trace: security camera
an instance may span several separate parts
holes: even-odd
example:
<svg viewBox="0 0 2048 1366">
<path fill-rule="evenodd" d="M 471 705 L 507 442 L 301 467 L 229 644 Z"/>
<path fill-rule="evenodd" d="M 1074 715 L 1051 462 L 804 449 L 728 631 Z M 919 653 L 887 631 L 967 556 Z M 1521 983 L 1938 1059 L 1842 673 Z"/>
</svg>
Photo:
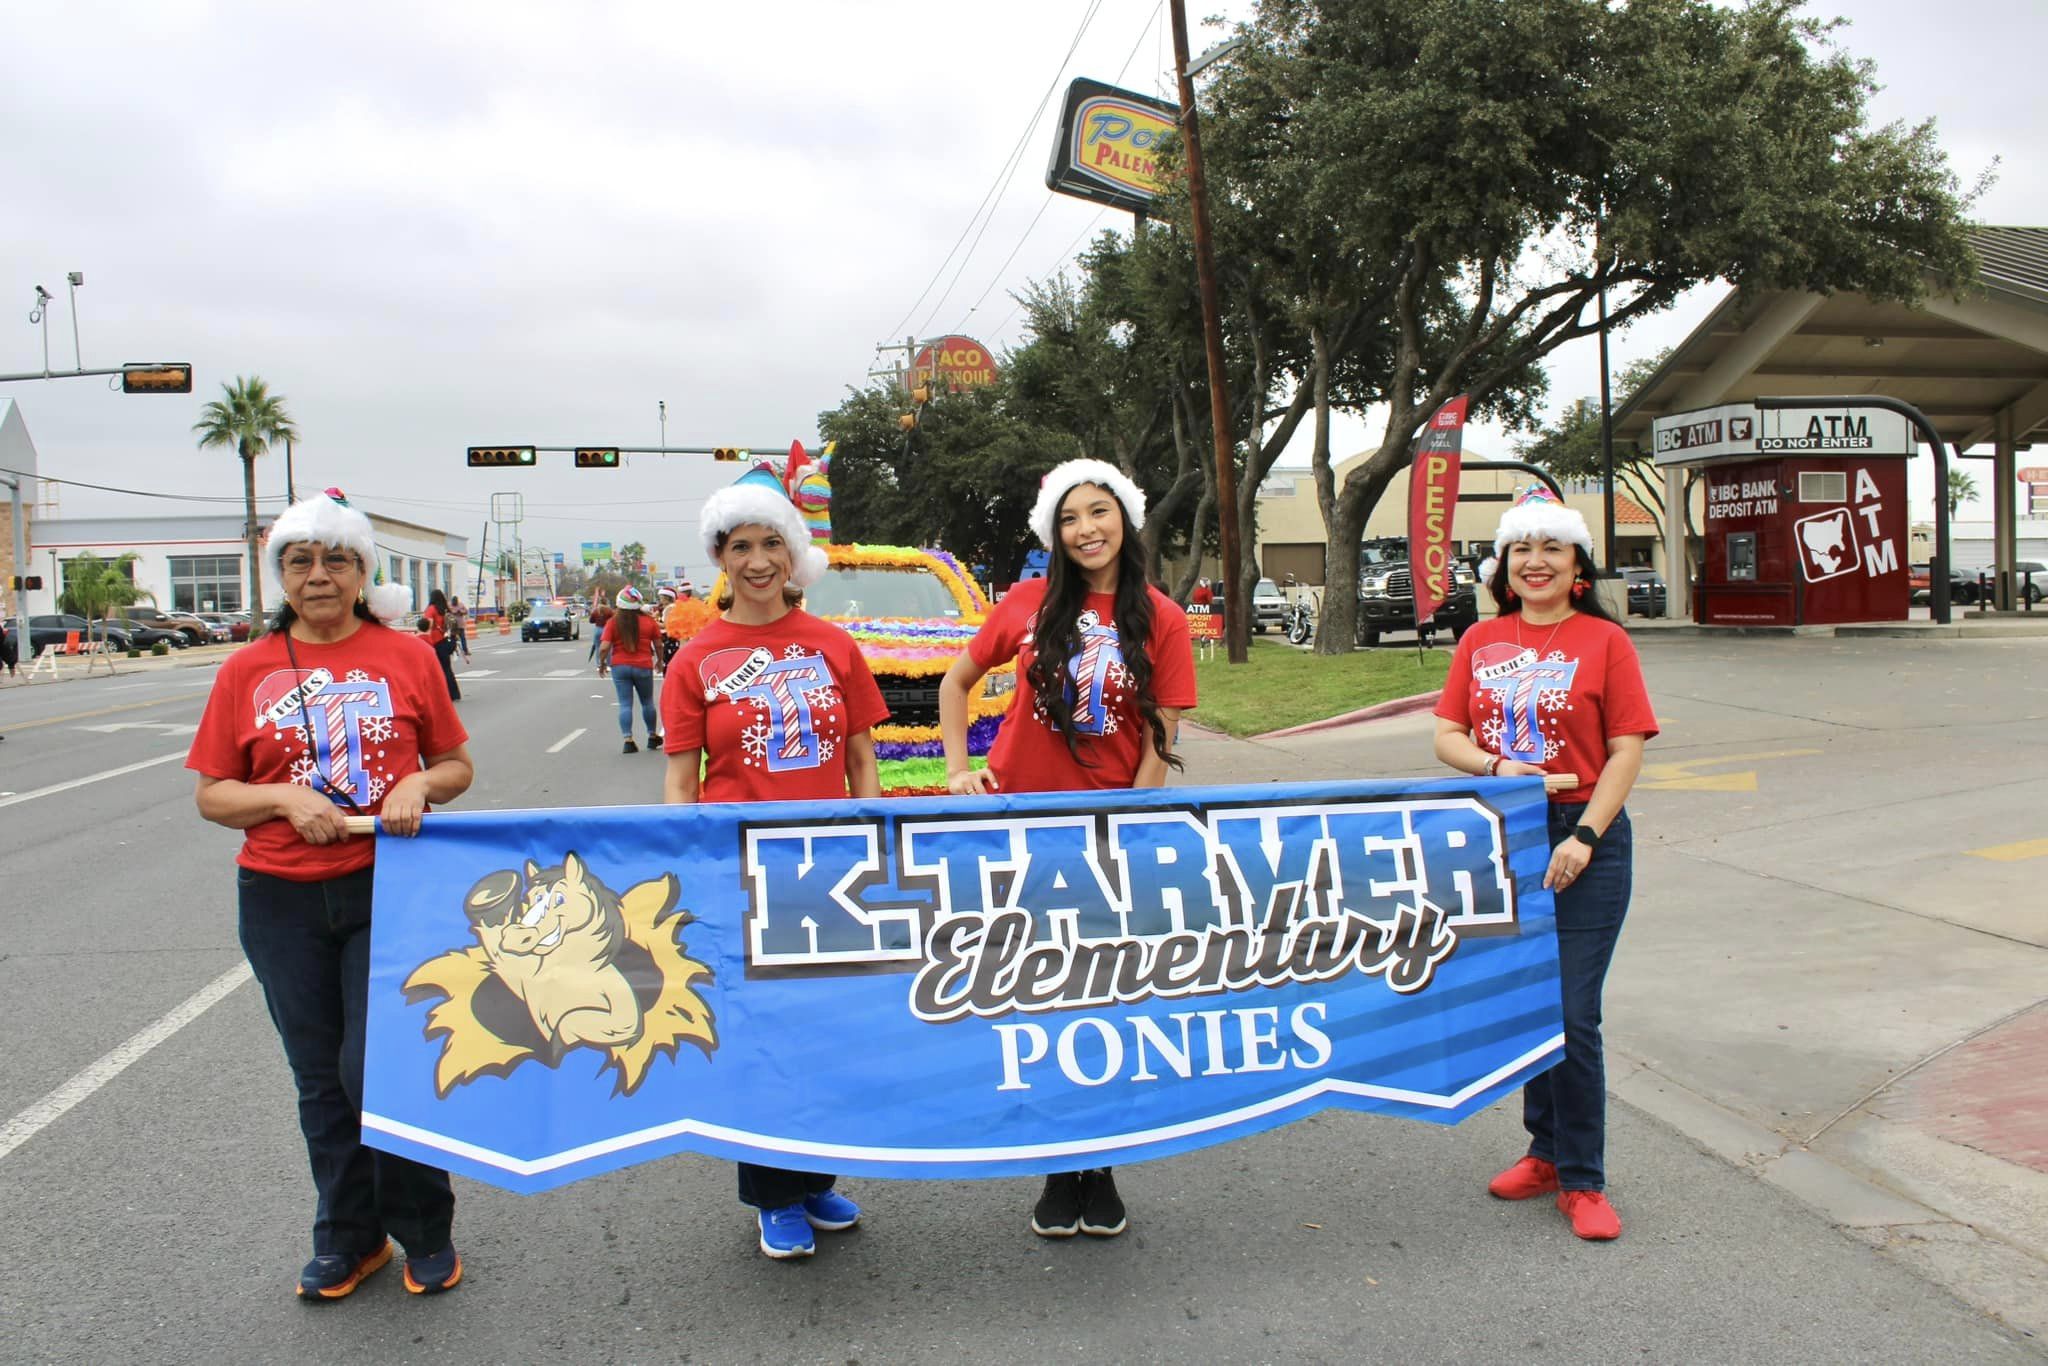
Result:
<svg viewBox="0 0 2048 1366">
<path fill-rule="evenodd" d="M 79 287 L 84 285 L 85 281 L 83 272 L 77 271 L 73 271 L 68 273 L 68 282 L 73 287 Z"/>
<path fill-rule="evenodd" d="M 39 284 L 35 288 L 36 295 L 39 303 L 49 301 L 52 297 L 49 291 L 44 287 Z"/>
</svg>

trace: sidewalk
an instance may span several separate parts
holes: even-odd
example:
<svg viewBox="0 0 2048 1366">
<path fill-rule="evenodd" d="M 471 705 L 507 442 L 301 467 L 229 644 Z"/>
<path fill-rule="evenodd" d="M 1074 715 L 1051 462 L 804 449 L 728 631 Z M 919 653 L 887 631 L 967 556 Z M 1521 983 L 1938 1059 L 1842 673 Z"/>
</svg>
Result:
<svg viewBox="0 0 2048 1366">
<path fill-rule="evenodd" d="M 2048 918 L 2040 888 L 2048 861 L 2048 701 L 2033 682 L 2048 665 L 2048 639 L 1918 642 L 1878 638 L 1707 640 L 1655 631 L 1637 637 L 1662 727 L 1630 805 L 1637 831 L 1636 895 L 1606 993 L 1610 1093 L 1817 1210 L 1831 1222 L 2017 1329 L 2048 1342 Z M 1260 782 L 1342 777 L 1442 776 L 1429 751 L 1433 721 L 1425 712 L 1254 740 L 1190 731 L 1185 782 Z M 1626 1219 L 1631 1199 L 1627 1152 L 1613 1153 L 1613 1193 Z"/>
</svg>

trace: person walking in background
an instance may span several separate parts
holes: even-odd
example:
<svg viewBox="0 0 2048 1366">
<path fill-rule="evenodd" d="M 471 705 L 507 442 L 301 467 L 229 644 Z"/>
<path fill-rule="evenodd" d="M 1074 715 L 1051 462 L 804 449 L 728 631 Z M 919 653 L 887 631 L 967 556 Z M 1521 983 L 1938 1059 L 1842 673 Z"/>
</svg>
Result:
<svg viewBox="0 0 2048 1366">
<path fill-rule="evenodd" d="M 614 609 L 601 599 L 593 603 L 589 616 L 592 629 L 592 642 L 586 658 L 597 660 L 597 670 L 600 677 L 607 675 L 608 668 L 604 654 L 601 648 L 604 630 L 615 615 Z"/>
<path fill-rule="evenodd" d="M 469 635 L 469 614 L 461 598 L 457 597 L 451 600 L 449 616 L 449 626 L 450 632 L 465 663 L 469 663 L 471 659 Z"/>
<path fill-rule="evenodd" d="M 289 507 L 273 525 L 265 551 L 285 598 L 271 630 L 222 662 L 185 764 L 197 773 L 196 802 L 202 818 L 245 833 L 237 860 L 240 942 L 257 979 L 296 1083 L 299 1119 L 316 1191 L 312 1258 L 300 1272 L 295 1293 L 312 1304 L 343 1298 L 392 1259 L 391 1236 L 405 1247 L 404 1287 L 415 1295 L 446 1291 L 462 1280 L 463 1264 L 452 1242 L 453 1196 L 447 1172 L 362 1145 L 361 1113 L 376 838 L 350 834 L 347 815 L 378 816 L 383 836 L 414 837 L 429 803 L 453 801 L 474 781 L 466 733 L 428 653 L 384 622 L 402 620 L 410 595 L 392 584 L 365 589 L 375 552 L 370 521 L 332 491 Z M 315 678 L 333 680 L 327 691 L 377 702 L 377 735 L 347 717 L 336 729 Z"/>
<path fill-rule="evenodd" d="M 633 702 L 637 695 L 645 721 L 648 751 L 660 752 L 662 739 L 653 686 L 656 631 L 644 612 L 645 601 L 637 589 L 629 586 L 619 590 L 614 599 L 614 610 L 598 641 L 601 674 L 609 671 L 614 683 L 624 754 L 636 753 L 632 720 Z"/>
<path fill-rule="evenodd" d="M 1159 787 L 1182 762 L 1173 754 L 1180 714 L 1197 703 L 1192 645 L 1184 610 L 1147 581 L 1141 537 L 1145 508 L 1143 491 L 1104 461 L 1084 459 L 1064 462 L 1044 477 L 1030 524 L 1050 556 L 1047 577 L 1020 582 L 1003 598 L 945 676 L 940 688 L 941 731 L 950 791 L 957 795 Z M 1125 1231 L 1126 1211 L 1109 1168 L 1048 1175 L 1030 1224 L 1042 1237 L 1113 1236 Z M 972 771 L 968 747 L 969 702 L 987 671 L 1013 658 L 1018 661 L 1016 691 L 984 770 Z"/>
<path fill-rule="evenodd" d="M 1583 516 L 1539 488 L 1531 489 L 1502 517 L 1492 559 L 1480 567 L 1501 615 L 1468 629 L 1459 641 L 1436 709 L 1435 757 L 1452 769 L 1483 778 L 1572 773 L 1578 786 L 1550 793 L 1549 836 L 1553 850 L 1542 884 L 1554 894 L 1565 1049 L 1564 1059 L 1524 1087 L 1523 1119 L 1531 1139 L 1527 1154 L 1492 1179 L 1488 1191 L 1499 1199 L 1522 1200 L 1557 1192 L 1557 1206 L 1580 1239 L 1618 1238 L 1622 1224 L 1604 1192 L 1605 1088 L 1601 1029 L 1603 984 L 1628 908 L 1632 887 L 1632 830 L 1624 803 L 1642 765 L 1645 744 L 1659 729 L 1629 635 L 1598 602 L 1592 536 Z"/>
<path fill-rule="evenodd" d="M 427 625 L 426 638 L 439 660 L 446 687 L 451 700 L 461 700 L 461 693 L 453 668 L 453 662 L 456 646 L 449 633 L 449 601 L 444 591 L 438 588 L 431 590 L 428 605 L 421 615 Z"/>
<path fill-rule="evenodd" d="M 668 753 L 663 799 L 670 804 L 778 800 L 824 803 L 881 794 L 871 729 L 889 714 L 863 655 L 848 633 L 801 610 L 802 591 L 827 571 L 826 555 L 812 543 L 802 516 L 776 481 L 745 477 L 707 500 L 698 520 L 707 555 L 725 571 L 722 613 L 680 648 L 663 685 L 662 706 Z M 815 1252 L 814 1229 L 844 1230 L 860 1219 L 860 1206 L 835 1190 L 835 1176 L 742 1162 L 738 1170 L 738 1199 L 755 1209 L 761 1252 L 774 1259 L 806 1258 Z M 766 734 L 772 712 L 759 682 L 764 658 L 780 681 L 803 689 L 812 702 L 781 724 L 797 728 L 758 748 L 749 734 Z M 790 1088 L 804 1085 L 801 1076 L 785 1079 Z"/>
</svg>

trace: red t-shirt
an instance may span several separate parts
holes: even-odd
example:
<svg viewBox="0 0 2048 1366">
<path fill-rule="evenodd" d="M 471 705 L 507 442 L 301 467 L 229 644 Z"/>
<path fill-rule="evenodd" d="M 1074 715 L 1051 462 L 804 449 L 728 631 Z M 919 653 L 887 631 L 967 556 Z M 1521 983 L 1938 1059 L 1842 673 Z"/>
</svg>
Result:
<svg viewBox="0 0 2048 1366">
<path fill-rule="evenodd" d="M 610 645 L 610 663 L 614 666 L 634 666 L 653 669 L 653 643 L 658 631 L 656 624 L 650 615 L 643 612 L 629 614 L 637 617 L 637 649 L 627 650 L 620 641 L 619 626 L 622 614 L 616 614 L 603 626 L 602 639 Z"/>
<path fill-rule="evenodd" d="M 287 654 L 284 632 L 273 632 L 231 654 L 220 667 L 185 766 L 206 776 L 255 784 L 295 783 L 323 791 L 347 793 L 366 814 L 377 814 L 386 793 L 400 779 L 422 768 L 422 756 L 446 753 L 468 740 L 434 655 L 402 632 L 366 622 L 345 639 L 328 645 L 294 640 Z M 247 868 L 294 881 L 318 881 L 365 867 L 373 861 L 375 841 L 365 836 L 323 846 L 309 845 L 280 817 L 249 828 L 236 862 Z"/>
<path fill-rule="evenodd" d="M 846 741 L 887 719 L 889 713 L 864 657 L 848 633 L 797 608 L 767 626 L 744 626 L 720 618 L 709 623 L 678 650 L 666 673 L 661 702 L 665 751 L 704 750 L 707 764 L 700 795 L 707 802 L 838 799 L 849 796 Z"/>
<path fill-rule="evenodd" d="M 430 646 L 436 646 L 446 638 L 445 617 L 438 607 L 430 605 L 423 610 L 422 617 L 429 624 L 425 639 Z"/>
<path fill-rule="evenodd" d="M 1133 783 L 1148 741 L 1114 622 L 1114 594 L 1087 594 L 1082 615 L 1082 651 L 1067 670 L 1073 681 L 1078 748 L 1093 767 L 1078 762 L 1033 689 L 1028 673 L 1033 654 L 1032 633 L 1049 581 L 1038 579 L 1019 583 L 997 604 L 967 648 L 976 664 L 986 670 L 1016 658 L 1017 690 L 988 760 L 1002 791 L 1016 792 L 1127 788 Z M 1184 609 L 1155 588 L 1148 590 L 1153 618 L 1146 651 L 1153 670 L 1152 691 L 1159 708 L 1192 709 L 1197 701 L 1192 647 Z"/>
<path fill-rule="evenodd" d="M 1518 613 L 1477 623 L 1460 639 L 1434 714 L 1468 728 L 1481 748 L 1505 758 L 1538 764 L 1548 772 L 1577 774 L 1581 787 L 1551 794 L 1554 803 L 1588 802 L 1606 761 L 1608 739 L 1625 734 L 1654 738 L 1659 729 L 1633 644 L 1620 625 L 1576 611 L 1556 625 L 1525 625 Z"/>
</svg>

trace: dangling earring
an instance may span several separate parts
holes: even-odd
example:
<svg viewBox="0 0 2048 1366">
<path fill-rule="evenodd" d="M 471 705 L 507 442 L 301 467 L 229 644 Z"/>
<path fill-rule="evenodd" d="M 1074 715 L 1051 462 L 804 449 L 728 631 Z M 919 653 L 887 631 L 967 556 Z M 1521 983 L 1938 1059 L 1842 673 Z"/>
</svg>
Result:
<svg viewBox="0 0 2048 1366">
<path fill-rule="evenodd" d="M 1583 579 L 1576 579 L 1570 590 L 1571 599 L 1577 600 L 1583 598 L 1588 589 L 1588 583 Z"/>
</svg>

